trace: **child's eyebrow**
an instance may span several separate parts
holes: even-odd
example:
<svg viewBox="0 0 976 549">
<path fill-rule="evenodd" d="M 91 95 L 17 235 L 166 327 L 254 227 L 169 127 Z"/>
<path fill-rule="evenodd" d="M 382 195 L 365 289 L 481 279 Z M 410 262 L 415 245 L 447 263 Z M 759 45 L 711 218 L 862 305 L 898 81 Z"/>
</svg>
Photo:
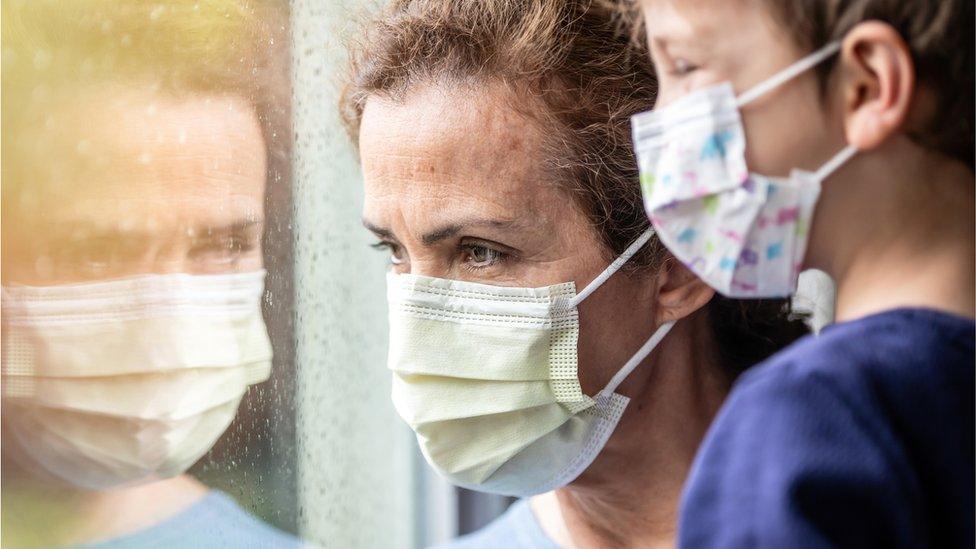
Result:
<svg viewBox="0 0 976 549">
<path fill-rule="evenodd" d="M 670 57 L 675 54 L 690 55 L 704 55 L 712 51 L 712 42 L 706 38 L 704 39 L 695 36 L 673 35 L 663 35 L 661 36 L 649 36 L 649 44 L 653 53 L 662 53 Z"/>
<path fill-rule="evenodd" d="M 708 16 L 710 8 L 706 6 L 690 6 L 684 3 L 681 8 L 676 7 L 664 11 L 661 24 L 656 24 L 654 15 L 646 12 L 643 21 L 647 35 L 650 39 L 659 41 L 663 44 L 678 42 L 683 44 L 699 42 L 703 40 L 710 40 L 719 32 L 727 32 L 727 28 L 723 27 L 720 21 L 715 21 L 713 17 Z"/>
</svg>

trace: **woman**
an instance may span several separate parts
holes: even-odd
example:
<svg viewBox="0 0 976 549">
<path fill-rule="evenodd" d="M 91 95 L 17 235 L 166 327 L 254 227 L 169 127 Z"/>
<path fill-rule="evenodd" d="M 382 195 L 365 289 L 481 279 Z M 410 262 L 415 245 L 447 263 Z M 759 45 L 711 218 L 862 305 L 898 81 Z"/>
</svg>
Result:
<svg viewBox="0 0 976 549">
<path fill-rule="evenodd" d="M 619 34 L 611 8 L 583 0 L 495 1 L 403 0 L 372 25 L 356 55 L 342 110 L 360 152 L 365 182 L 364 224 L 390 253 L 391 366 L 397 410 L 415 430 L 428 462 L 458 485 L 526 498 L 490 527 L 458 544 L 471 547 L 652 546 L 673 544 L 677 497 L 699 442 L 737 374 L 804 333 L 803 323 L 788 318 L 785 301 L 737 302 L 718 296 L 663 250 L 647 229 L 629 136 L 628 116 L 653 105 L 656 84 L 644 53 Z"/>
</svg>

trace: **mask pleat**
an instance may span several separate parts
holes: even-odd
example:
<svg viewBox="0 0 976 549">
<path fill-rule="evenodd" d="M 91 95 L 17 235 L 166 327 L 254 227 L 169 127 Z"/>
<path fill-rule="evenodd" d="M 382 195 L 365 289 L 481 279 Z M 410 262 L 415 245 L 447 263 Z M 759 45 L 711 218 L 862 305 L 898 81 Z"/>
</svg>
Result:
<svg viewBox="0 0 976 549">
<path fill-rule="evenodd" d="M 394 374 L 393 379 L 394 402 L 401 417 L 411 425 L 482 416 L 527 409 L 549 404 L 555 404 L 556 400 L 547 381 L 524 382 L 500 381 L 488 381 L 472 384 L 456 378 Z"/>
<path fill-rule="evenodd" d="M 8 326 L 3 349 L 3 373 L 55 377 L 85 377 L 158 372 L 184 368 L 222 368 L 271 359 L 266 330 L 259 309 L 255 308 L 249 313 L 240 313 L 230 317 L 166 317 L 92 322 L 88 323 L 15 325 Z M 180 343 L 162 345 L 163 341 Z"/>
<path fill-rule="evenodd" d="M 177 420 L 202 412 L 212 407 L 214 401 L 229 400 L 244 392 L 249 383 L 247 370 L 243 368 L 207 368 L 203 369 L 187 369 L 164 373 L 95 377 L 52 378 L 48 377 L 3 376 L 5 398 L 20 400 L 37 406 L 127 418 Z"/>
<path fill-rule="evenodd" d="M 468 379 L 526 381 L 540 381 L 549 378 L 550 348 L 550 331 L 545 329 L 501 326 L 486 330 L 482 327 L 405 316 L 398 318 L 391 328 L 390 341 L 390 352 L 397 360 L 389 366 L 400 373 L 421 374 Z M 459 357 L 471 357 L 459 361 Z"/>
<path fill-rule="evenodd" d="M 542 406 L 490 415 L 417 425 L 416 431 L 427 456 L 442 467 L 447 474 L 462 474 L 467 482 L 479 482 L 489 475 L 509 458 L 540 438 L 553 431 L 568 420 L 573 414 L 560 404 L 548 404 Z M 457 441 L 465 441 L 462 445 Z"/>
</svg>

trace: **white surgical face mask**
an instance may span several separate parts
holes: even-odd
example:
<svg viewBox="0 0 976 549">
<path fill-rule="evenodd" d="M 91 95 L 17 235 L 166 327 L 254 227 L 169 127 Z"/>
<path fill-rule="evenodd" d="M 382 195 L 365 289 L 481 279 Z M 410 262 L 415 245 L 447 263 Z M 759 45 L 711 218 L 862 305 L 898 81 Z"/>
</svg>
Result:
<svg viewBox="0 0 976 549">
<path fill-rule="evenodd" d="M 502 287 L 404 274 L 388 276 L 390 319 L 389 369 L 393 370 L 393 400 L 398 413 L 415 430 L 419 444 L 430 465 L 454 484 L 479 491 L 523 497 L 546 492 L 570 483 L 590 465 L 612 434 L 630 399 L 614 392 L 627 375 L 643 361 L 672 326 L 664 324 L 593 399 L 583 394 L 578 377 L 577 342 L 579 327 L 577 305 L 602 284 L 652 237 L 650 229 L 578 295 L 573 282 L 539 288 Z"/>
<path fill-rule="evenodd" d="M 271 350 L 260 307 L 265 272 L 198 276 L 183 274 L 151 275 L 104 282 L 41 287 L 4 286 L 2 308 L 4 329 L 2 371 L 4 425 L 23 458 L 46 473 L 78 487 L 97 490 L 136 484 L 180 474 L 206 453 L 231 422 L 247 386 L 267 379 L 270 372 Z"/>
<path fill-rule="evenodd" d="M 722 294 L 732 297 L 778 297 L 793 294 L 806 250 L 811 221 L 822 182 L 857 152 L 849 145 L 814 173 L 795 169 L 788 178 L 770 177 L 749 172 L 745 162 L 745 141 L 739 109 L 835 54 L 841 46 L 837 41 L 808 56 L 737 97 L 729 82 L 694 91 L 670 105 L 632 117 L 632 128 L 647 213 L 660 238 L 670 251 L 700 278 Z"/>
</svg>

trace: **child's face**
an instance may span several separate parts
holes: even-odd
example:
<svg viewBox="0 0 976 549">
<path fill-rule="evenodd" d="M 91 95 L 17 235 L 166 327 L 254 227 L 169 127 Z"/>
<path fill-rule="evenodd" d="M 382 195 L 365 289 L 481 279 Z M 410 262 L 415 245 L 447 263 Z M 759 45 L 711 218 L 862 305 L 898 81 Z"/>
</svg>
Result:
<svg viewBox="0 0 976 549">
<path fill-rule="evenodd" d="M 651 54 L 657 69 L 660 86 L 657 107 L 663 107 L 694 90 L 727 81 L 731 83 L 736 93 L 740 94 L 798 60 L 808 53 L 797 46 L 786 28 L 776 20 L 764 1 L 758 0 L 641 0 Z M 785 176 L 794 168 L 814 169 L 845 145 L 840 116 L 832 116 L 830 112 L 839 112 L 840 99 L 827 84 L 827 95 L 822 97 L 815 73 L 811 70 L 775 89 L 741 109 L 747 144 L 747 163 L 751 171 L 772 176 Z"/>
</svg>

